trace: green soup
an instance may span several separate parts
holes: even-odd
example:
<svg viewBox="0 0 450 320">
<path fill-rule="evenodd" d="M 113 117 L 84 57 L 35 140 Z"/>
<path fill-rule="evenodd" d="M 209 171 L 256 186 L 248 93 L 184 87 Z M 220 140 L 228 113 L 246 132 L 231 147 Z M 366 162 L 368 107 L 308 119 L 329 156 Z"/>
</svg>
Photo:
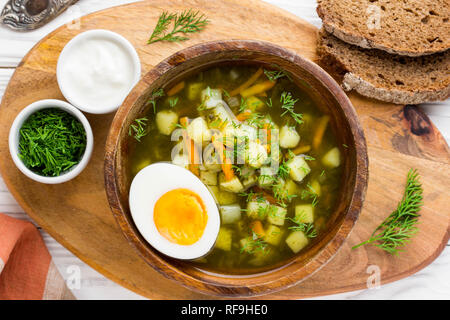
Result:
<svg viewBox="0 0 450 320">
<path fill-rule="evenodd" d="M 206 256 L 193 262 L 202 268 L 221 273 L 234 274 L 248 273 L 273 267 L 297 254 L 302 254 L 325 232 L 327 222 L 334 210 L 340 187 L 342 155 L 329 123 L 329 117 L 321 111 L 306 90 L 300 88 L 282 71 L 264 69 L 253 65 L 225 65 L 211 68 L 187 77 L 167 90 L 164 96 L 156 100 L 155 109 L 151 108 L 147 117 L 145 136 L 141 137 L 131 156 L 131 171 L 133 176 L 147 165 L 162 161 L 170 161 L 194 171 L 208 187 L 215 198 L 221 214 L 221 228 L 214 249 Z M 202 156 L 201 163 L 190 165 L 185 163 L 191 159 L 190 147 L 174 154 L 174 148 L 182 149 L 186 145 L 183 141 L 182 129 Z"/>
</svg>

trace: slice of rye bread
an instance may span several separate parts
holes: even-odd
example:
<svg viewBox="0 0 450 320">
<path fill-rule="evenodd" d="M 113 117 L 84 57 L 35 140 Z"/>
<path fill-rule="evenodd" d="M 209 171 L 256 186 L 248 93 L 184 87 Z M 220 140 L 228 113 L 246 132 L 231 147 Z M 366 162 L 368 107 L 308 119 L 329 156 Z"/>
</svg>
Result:
<svg viewBox="0 0 450 320">
<path fill-rule="evenodd" d="M 444 100 L 450 96 L 450 51 L 419 57 L 408 57 L 389 54 L 383 51 L 375 49 L 365 49 L 343 42 L 322 29 L 319 33 L 318 49 L 319 63 L 342 81 L 342 86 L 346 91 L 355 90 L 362 95 L 388 102 L 399 104 L 416 104 L 440 100 Z"/>
<path fill-rule="evenodd" d="M 317 12 L 323 21 L 324 28 L 330 33 L 344 41 L 365 48 L 374 48 L 401 55 L 412 56 L 418 56 L 442 52 L 450 48 L 450 0 L 318 0 Z"/>
</svg>

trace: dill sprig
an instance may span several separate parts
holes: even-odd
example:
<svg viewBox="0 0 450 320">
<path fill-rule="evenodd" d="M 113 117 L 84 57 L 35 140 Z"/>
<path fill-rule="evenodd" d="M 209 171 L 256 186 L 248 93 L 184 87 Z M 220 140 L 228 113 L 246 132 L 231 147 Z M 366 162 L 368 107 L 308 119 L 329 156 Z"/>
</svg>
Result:
<svg viewBox="0 0 450 320">
<path fill-rule="evenodd" d="M 291 221 L 295 224 L 295 225 L 288 227 L 288 229 L 296 231 L 301 231 L 309 238 L 313 238 L 317 237 L 317 232 L 315 228 L 313 223 L 303 223 L 294 218 L 286 218 Z"/>
<path fill-rule="evenodd" d="M 200 13 L 199 11 L 193 11 L 190 9 L 184 11 L 180 14 L 164 11 L 160 16 L 153 32 L 148 42 L 148 44 L 154 43 L 160 41 L 178 42 L 187 40 L 190 38 L 178 34 L 186 34 L 199 32 L 203 30 L 209 22 L 205 15 Z M 169 27 L 173 21 L 172 30 L 168 31 Z"/>
<path fill-rule="evenodd" d="M 240 252 L 242 253 L 246 252 L 250 254 L 252 254 L 258 251 L 266 252 L 267 253 L 266 249 L 268 248 L 268 244 L 262 239 L 254 232 L 252 232 L 252 237 L 245 244 L 241 249 Z"/>
<path fill-rule="evenodd" d="M 165 94 L 163 89 L 161 88 L 157 90 L 155 90 L 153 91 L 151 96 L 148 102 L 147 103 L 152 105 L 154 114 L 156 114 L 156 103 L 157 99 L 164 96 Z"/>
<path fill-rule="evenodd" d="M 281 108 L 285 110 L 281 115 L 282 116 L 288 114 L 293 118 L 296 123 L 301 124 L 303 123 L 303 115 L 294 111 L 294 106 L 296 102 L 300 99 L 293 99 L 291 93 L 287 92 L 283 92 L 281 95 L 280 102 L 282 103 Z"/>
<path fill-rule="evenodd" d="M 353 247 L 354 249 L 367 244 L 371 244 L 382 249 L 391 254 L 396 255 L 401 251 L 400 247 L 406 245 L 418 230 L 417 226 L 420 208 L 423 204 L 423 189 L 417 171 L 412 169 L 408 172 L 406 185 L 403 197 L 399 203 L 397 209 L 390 214 L 375 230 L 369 239 Z"/>
<path fill-rule="evenodd" d="M 58 176 L 79 163 L 86 149 L 86 133 L 82 124 L 74 117 L 65 111 L 54 108 L 49 108 L 38 111 L 30 116 L 23 124 L 20 130 L 19 151 L 19 156 L 27 168 L 40 175 L 53 177 Z"/>
<path fill-rule="evenodd" d="M 135 119 L 134 124 L 130 125 L 129 132 L 129 136 L 133 136 L 138 142 L 141 142 L 141 138 L 147 135 L 148 133 L 147 126 L 148 122 L 148 118 L 144 117 L 143 118 Z"/>
<path fill-rule="evenodd" d="M 283 70 L 264 70 L 264 74 L 266 75 L 269 80 L 273 82 L 280 78 L 287 77 L 289 78 L 288 74 Z"/>
<path fill-rule="evenodd" d="M 308 182 L 306 187 L 308 188 L 301 191 L 301 199 L 304 200 L 308 199 L 312 199 L 312 206 L 315 207 L 317 206 L 318 202 L 318 196 L 316 192 L 312 187 L 310 183 Z"/>
</svg>

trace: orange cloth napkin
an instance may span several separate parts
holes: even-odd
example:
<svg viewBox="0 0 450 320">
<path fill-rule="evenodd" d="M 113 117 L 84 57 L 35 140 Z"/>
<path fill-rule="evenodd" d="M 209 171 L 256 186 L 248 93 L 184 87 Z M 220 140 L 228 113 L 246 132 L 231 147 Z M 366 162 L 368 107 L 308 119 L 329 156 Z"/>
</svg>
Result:
<svg viewBox="0 0 450 320">
<path fill-rule="evenodd" d="M 64 280 L 56 268 L 41 236 L 39 232 L 34 225 L 29 222 L 19 220 L 0 214 L 0 300 L 41 300 L 74 299 L 74 297 L 67 287 Z"/>
</svg>

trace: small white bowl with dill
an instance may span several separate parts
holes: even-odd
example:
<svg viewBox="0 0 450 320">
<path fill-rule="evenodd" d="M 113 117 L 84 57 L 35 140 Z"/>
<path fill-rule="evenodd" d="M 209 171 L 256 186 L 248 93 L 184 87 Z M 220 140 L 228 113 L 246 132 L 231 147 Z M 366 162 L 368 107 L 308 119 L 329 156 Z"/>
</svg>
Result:
<svg viewBox="0 0 450 320">
<path fill-rule="evenodd" d="M 80 174 L 89 162 L 93 149 L 93 135 L 91 127 L 86 117 L 76 108 L 70 104 L 60 100 L 48 99 L 35 102 L 23 109 L 17 116 L 12 125 L 9 135 L 9 147 L 11 156 L 18 169 L 29 178 L 38 182 L 48 184 L 57 184 L 67 182 Z"/>
</svg>

